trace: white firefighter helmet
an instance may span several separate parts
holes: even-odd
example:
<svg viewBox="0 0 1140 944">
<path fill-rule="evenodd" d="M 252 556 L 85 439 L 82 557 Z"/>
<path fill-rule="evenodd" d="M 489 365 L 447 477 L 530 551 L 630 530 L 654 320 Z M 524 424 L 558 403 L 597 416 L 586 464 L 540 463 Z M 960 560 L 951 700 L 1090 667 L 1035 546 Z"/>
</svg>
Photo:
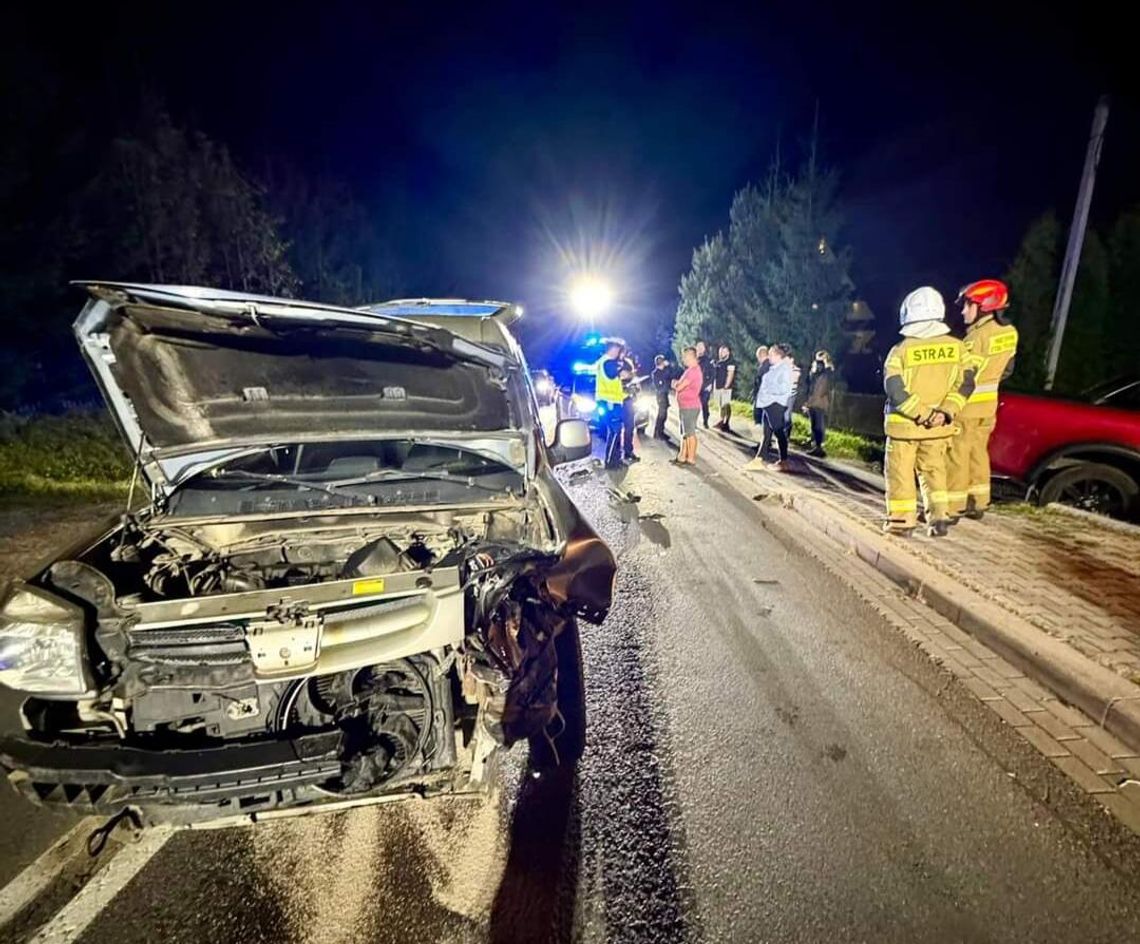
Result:
<svg viewBox="0 0 1140 944">
<path fill-rule="evenodd" d="M 944 320 L 945 314 L 945 305 L 942 295 L 935 289 L 928 286 L 923 286 L 909 293 L 904 299 L 900 308 L 900 326 L 905 326 L 921 322 L 940 322 Z"/>
</svg>

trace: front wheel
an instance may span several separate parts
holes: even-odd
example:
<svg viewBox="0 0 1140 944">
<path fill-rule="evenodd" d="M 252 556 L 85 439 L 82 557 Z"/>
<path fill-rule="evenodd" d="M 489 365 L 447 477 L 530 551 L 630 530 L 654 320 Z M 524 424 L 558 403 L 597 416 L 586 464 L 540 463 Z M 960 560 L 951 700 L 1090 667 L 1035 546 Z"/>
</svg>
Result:
<svg viewBox="0 0 1140 944">
<path fill-rule="evenodd" d="M 1098 463 L 1081 463 L 1061 470 L 1047 480 L 1040 490 L 1039 500 L 1042 505 L 1055 502 L 1075 507 L 1087 511 L 1120 519 L 1127 519 L 1133 516 L 1137 508 L 1137 497 L 1140 492 L 1140 485 L 1127 473 L 1115 467 Z"/>
</svg>

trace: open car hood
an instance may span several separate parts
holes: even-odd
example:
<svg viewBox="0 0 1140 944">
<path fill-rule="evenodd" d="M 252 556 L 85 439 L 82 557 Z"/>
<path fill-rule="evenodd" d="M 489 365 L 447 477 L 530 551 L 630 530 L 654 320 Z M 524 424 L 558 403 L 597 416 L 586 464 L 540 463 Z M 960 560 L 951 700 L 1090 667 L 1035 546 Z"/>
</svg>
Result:
<svg viewBox="0 0 1140 944">
<path fill-rule="evenodd" d="M 514 412 L 511 390 L 521 366 L 510 351 L 473 342 L 445 329 L 381 313 L 197 287 L 82 282 L 91 298 L 73 325 L 80 347 L 122 432 L 154 491 L 167 493 L 188 475 L 252 445 L 310 441 L 315 439 L 386 438 L 401 435 L 485 440 L 525 429 L 525 419 Z"/>
</svg>

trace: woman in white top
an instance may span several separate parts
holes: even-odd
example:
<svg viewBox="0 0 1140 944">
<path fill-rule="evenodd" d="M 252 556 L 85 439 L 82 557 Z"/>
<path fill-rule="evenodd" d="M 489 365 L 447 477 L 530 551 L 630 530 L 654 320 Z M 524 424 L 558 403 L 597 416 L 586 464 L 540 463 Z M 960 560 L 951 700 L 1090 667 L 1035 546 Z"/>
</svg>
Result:
<svg viewBox="0 0 1140 944">
<path fill-rule="evenodd" d="M 770 366 L 763 376 L 755 400 L 755 407 L 762 412 L 765 421 L 763 440 L 755 458 L 746 465 L 745 469 L 758 469 L 781 470 L 788 457 L 788 441 L 786 422 L 793 390 L 792 363 L 788 357 L 786 348 L 780 344 L 774 344 L 769 349 L 768 355 Z M 774 434 L 777 441 L 779 460 L 771 465 L 766 460 Z"/>
</svg>

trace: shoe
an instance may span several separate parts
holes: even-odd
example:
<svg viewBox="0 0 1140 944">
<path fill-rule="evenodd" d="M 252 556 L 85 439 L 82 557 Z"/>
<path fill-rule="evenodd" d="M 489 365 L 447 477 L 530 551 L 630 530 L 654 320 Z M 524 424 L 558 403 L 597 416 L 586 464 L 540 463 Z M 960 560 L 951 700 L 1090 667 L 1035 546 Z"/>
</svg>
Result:
<svg viewBox="0 0 1140 944">
<path fill-rule="evenodd" d="M 688 463 L 681 460 L 675 457 L 669 460 L 670 464 L 677 466 L 687 465 Z"/>
<path fill-rule="evenodd" d="M 979 521 L 983 520 L 985 513 L 985 509 L 972 509 L 965 512 L 965 517 L 970 518 L 968 519 Z"/>
<path fill-rule="evenodd" d="M 781 472 L 786 468 L 784 464 L 780 459 L 774 462 L 765 464 L 765 470 L 773 472 Z"/>
<path fill-rule="evenodd" d="M 632 464 L 642 461 L 640 457 L 636 455 L 625 456 L 625 462 Z"/>
<path fill-rule="evenodd" d="M 948 535 L 950 527 L 949 521 L 945 519 L 934 520 L 928 527 L 927 531 L 928 537 L 944 537 Z"/>
<path fill-rule="evenodd" d="M 948 526 L 952 527 L 958 524 L 961 519 L 962 515 L 951 515 L 946 521 Z"/>
<path fill-rule="evenodd" d="M 894 526 L 888 522 L 883 525 L 882 530 L 884 534 L 905 538 L 910 538 L 915 530 L 912 526 L 906 528 Z"/>
</svg>

